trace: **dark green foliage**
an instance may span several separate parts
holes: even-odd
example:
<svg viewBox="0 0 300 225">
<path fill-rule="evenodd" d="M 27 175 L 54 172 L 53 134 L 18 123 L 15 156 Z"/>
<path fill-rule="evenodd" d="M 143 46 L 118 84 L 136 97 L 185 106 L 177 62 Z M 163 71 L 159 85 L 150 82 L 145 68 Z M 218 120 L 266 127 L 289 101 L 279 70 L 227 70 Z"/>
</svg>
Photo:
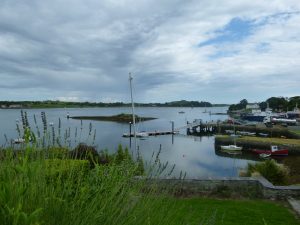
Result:
<svg viewBox="0 0 300 225">
<path fill-rule="evenodd" d="M 269 107 L 276 111 L 285 111 L 287 109 L 288 105 L 288 99 L 283 97 L 272 97 L 266 100 L 266 101 L 269 105 Z"/>
<path fill-rule="evenodd" d="M 2 105 L 6 107 L 7 108 L 11 107 L 22 108 L 59 108 L 70 107 L 68 108 L 75 107 L 119 107 L 124 106 L 128 107 L 132 104 L 130 103 L 116 102 L 112 103 L 94 102 L 70 102 L 56 101 L 49 100 L 45 101 L 0 101 L 0 106 Z M 199 102 L 200 101 L 192 101 L 180 100 L 182 101 L 177 101 L 162 103 L 136 103 L 137 106 L 151 107 L 154 106 L 163 107 L 167 106 L 168 107 L 211 107 L 212 105 L 211 103 L 203 101 Z"/>
<path fill-rule="evenodd" d="M 268 180 L 275 185 L 283 185 L 287 184 L 288 180 L 289 172 L 287 168 L 280 164 L 277 164 L 275 160 L 271 159 L 263 162 L 254 164 L 250 163 L 248 165 L 247 172 L 247 176 L 251 176 L 252 173 L 258 172 L 264 177 Z"/>
<path fill-rule="evenodd" d="M 299 109 L 300 107 L 300 96 L 295 96 L 290 98 L 280 97 L 272 97 L 263 102 L 260 103 L 260 107 L 263 111 L 264 110 L 266 109 L 268 104 L 271 109 L 275 111 L 285 111 L 287 110 L 292 111 L 298 105 Z"/>
<path fill-rule="evenodd" d="M 300 107 L 300 96 L 296 96 L 294 97 L 289 98 L 288 108 L 289 110 L 293 110 L 297 105 L 299 109 Z"/>
<path fill-rule="evenodd" d="M 118 148 L 115 158 L 115 162 L 118 164 L 120 164 L 123 160 L 124 162 L 125 156 L 125 154 L 123 150 L 122 145 L 119 145 Z"/>
<path fill-rule="evenodd" d="M 241 100 L 238 104 L 234 104 L 230 105 L 229 110 L 230 111 L 238 110 L 242 110 L 245 109 L 248 103 L 249 102 L 245 99 Z"/>
<path fill-rule="evenodd" d="M 73 159 L 81 159 L 88 160 L 90 163 L 91 167 L 93 167 L 95 163 L 101 163 L 99 155 L 95 147 L 86 145 L 87 144 L 81 143 L 72 151 L 70 151 L 70 157 Z"/>
<path fill-rule="evenodd" d="M 270 108 L 274 111 L 279 111 L 277 112 L 283 111 L 290 110 L 288 111 L 294 110 L 297 104 L 300 109 L 300 96 L 295 96 L 290 98 L 284 97 L 272 97 L 267 99 L 267 100 L 260 103 L 259 104 L 260 109 L 264 111 L 267 108 L 268 104 Z M 248 103 L 246 99 L 243 99 L 237 104 L 230 105 L 229 110 L 230 111 L 238 110 L 242 110 L 246 108 L 246 106 Z"/>
<path fill-rule="evenodd" d="M 166 102 L 165 104 L 161 104 L 163 105 L 171 107 L 212 107 L 212 104 L 210 102 L 200 101 L 202 102 L 194 101 L 190 101 L 182 100 L 180 101 Z"/>
<path fill-rule="evenodd" d="M 145 172 L 143 160 L 141 156 L 138 157 L 137 161 L 134 161 L 131 156 L 127 147 L 126 146 L 125 151 L 122 146 L 123 145 L 119 145 L 118 148 L 117 152 L 115 155 L 114 159 L 114 163 L 118 164 L 122 164 L 125 162 L 126 165 L 131 165 L 135 168 L 134 171 L 134 175 L 144 175 Z"/>
</svg>

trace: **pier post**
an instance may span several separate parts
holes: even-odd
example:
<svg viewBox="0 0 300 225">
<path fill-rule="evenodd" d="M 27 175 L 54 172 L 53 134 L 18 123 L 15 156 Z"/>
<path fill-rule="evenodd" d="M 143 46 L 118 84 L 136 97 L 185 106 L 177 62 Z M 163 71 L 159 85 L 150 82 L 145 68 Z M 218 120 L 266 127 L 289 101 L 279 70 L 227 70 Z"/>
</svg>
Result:
<svg viewBox="0 0 300 225">
<path fill-rule="evenodd" d="M 129 145 L 130 143 L 130 149 L 131 147 L 131 124 L 133 123 L 129 122 L 129 137 L 130 141 Z"/>
<path fill-rule="evenodd" d="M 172 132 L 174 135 L 174 121 L 171 121 L 172 125 Z"/>
</svg>

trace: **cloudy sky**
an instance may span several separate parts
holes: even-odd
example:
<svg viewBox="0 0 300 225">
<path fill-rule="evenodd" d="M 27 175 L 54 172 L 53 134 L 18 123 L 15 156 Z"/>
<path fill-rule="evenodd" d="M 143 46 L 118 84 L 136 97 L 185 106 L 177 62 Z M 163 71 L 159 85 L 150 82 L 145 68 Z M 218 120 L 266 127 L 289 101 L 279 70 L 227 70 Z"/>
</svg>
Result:
<svg viewBox="0 0 300 225">
<path fill-rule="evenodd" d="M 264 100 L 272 96 L 291 96 L 300 95 L 300 0 L 238 0 L 234 1 L 226 0 L 140 0 L 0 0 L 0 100 L 41 100 L 102 101 L 106 102 L 121 101 L 130 102 L 128 73 L 132 72 L 134 79 L 134 97 L 137 102 L 162 102 L 185 99 L 190 100 L 205 100 L 215 103 L 235 103 L 246 97 L 251 102 Z"/>
</svg>

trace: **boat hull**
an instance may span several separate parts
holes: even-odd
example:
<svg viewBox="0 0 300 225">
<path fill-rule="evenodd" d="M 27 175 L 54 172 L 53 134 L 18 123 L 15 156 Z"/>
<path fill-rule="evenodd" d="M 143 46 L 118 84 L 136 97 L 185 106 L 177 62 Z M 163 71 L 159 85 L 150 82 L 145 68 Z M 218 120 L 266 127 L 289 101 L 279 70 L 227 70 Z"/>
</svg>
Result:
<svg viewBox="0 0 300 225">
<path fill-rule="evenodd" d="M 273 156 L 287 156 L 288 154 L 288 149 L 283 149 L 275 151 L 267 150 L 261 150 L 255 149 L 251 151 L 254 152 L 256 154 L 269 154 Z"/>
</svg>

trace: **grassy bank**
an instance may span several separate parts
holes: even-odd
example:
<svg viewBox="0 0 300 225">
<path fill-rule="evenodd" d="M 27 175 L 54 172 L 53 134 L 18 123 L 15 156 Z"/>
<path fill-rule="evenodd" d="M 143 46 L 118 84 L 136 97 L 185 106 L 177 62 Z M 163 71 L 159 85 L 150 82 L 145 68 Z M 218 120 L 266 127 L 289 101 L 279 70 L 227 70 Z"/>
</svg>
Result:
<svg viewBox="0 0 300 225">
<path fill-rule="evenodd" d="M 152 213 L 151 209 L 158 207 L 162 210 L 165 207 L 172 209 L 169 213 L 161 216 L 161 220 L 157 224 L 168 224 L 168 220 L 173 217 L 177 207 L 164 202 L 163 192 L 161 190 L 162 198 L 154 204 L 150 197 L 152 192 L 157 192 L 155 185 L 145 192 L 144 181 L 132 182 L 132 178 L 137 175 L 141 175 L 140 164 L 130 159 L 130 155 L 119 148 L 117 155 L 105 157 L 106 161 L 98 161 L 88 149 L 73 152 L 66 155 L 65 151 L 60 152 L 56 148 L 54 154 L 50 154 L 49 150 L 37 150 L 28 145 L 26 149 L 17 152 L 10 149 L 1 150 L 0 177 L 0 219 L 1 225 L 58 224 L 64 225 L 101 224 L 144 224 L 150 224 L 146 221 L 156 220 L 159 215 Z"/>
<path fill-rule="evenodd" d="M 1 155 L 0 174 L 0 220 L 2 225 L 9 225 L 13 224 L 20 225 L 43 224 L 71 225 L 122 224 L 158 225 L 203 224 L 223 224 L 227 225 L 252 224 L 291 224 L 295 225 L 300 224 L 289 210 L 280 205 L 260 200 L 224 200 L 200 198 L 194 198 L 188 199 L 172 197 L 169 191 L 159 189 L 154 185 L 146 188 L 144 181 L 132 182 L 132 178 L 138 169 L 137 164 L 131 163 L 126 158 L 115 157 L 111 163 L 100 164 L 96 163 L 91 167 L 88 160 L 76 160 L 68 158 L 44 158 L 44 154 L 37 154 L 29 148 L 17 157 L 10 150 Z M 55 154 L 60 157 L 65 154 Z"/>
<path fill-rule="evenodd" d="M 220 131 L 221 133 L 225 133 L 226 130 L 232 130 L 241 131 L 254 132 L 257 136 L 260 133 L 268 134 L 270 138 L 271 137 L 275 137 L 274 138 L 278 137 L 279 138 L 284 136 L 284 137 L 292 139 L 300 139 L 300 133 L 294 132 L 295 131 L 281 126 L 266 127 L 264 124 L 260 125 L 253 126 L 235 125 L 235 127 L 234 128 L 232 124 L 221 124 L 220 127 Z"/>
<path fill-rule="evenodd" d="M 245 151 L 246 150 L 256 148 L 270 149 L 270 145 L 272 145 L 285 146 L 289 148 L 289 154 L 300 154 L 300 139 L 296 139 L 276 138 L 267 138 L 255 137 L 241 136 L 243 137 L 236 138 L 236 141 L 237 145 L 243 146 Z M 215 138 L 215 142 L 217 145 L 226 144 L 232 144 L 233 142 L 233 137 L 225 135 L 217 135 Z"/>
</svg>

